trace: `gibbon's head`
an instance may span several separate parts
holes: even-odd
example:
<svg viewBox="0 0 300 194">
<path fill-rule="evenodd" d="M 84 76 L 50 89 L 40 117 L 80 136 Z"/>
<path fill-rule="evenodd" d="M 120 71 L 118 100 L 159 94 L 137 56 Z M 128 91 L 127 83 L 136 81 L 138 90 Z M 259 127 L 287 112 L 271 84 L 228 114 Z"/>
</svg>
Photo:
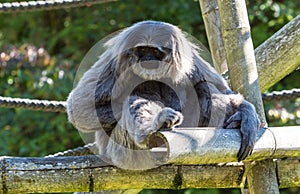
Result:
<svg viewBox="0 0 300 194">
<path fill-rule="evenodd" d="M 114 66 L 115 73 L 118 75 L 125 70 L 130 67 L 133 73 L 146 80 L 154 80 L 164 78 L 170 78 L 175 82 L 180 82 L 186 75 L 191 73 L 193 66 L 193 57 L 196 46 L 189 42 L 181 30 L 177 27 L 168 23 L 153 21 L 144 21 L 135 24 L 119 33 L 119 34 L 108 41 L 105 45 L 108 49 L 107 52 L 109 52 L 115 60 Z"/>
</svg>

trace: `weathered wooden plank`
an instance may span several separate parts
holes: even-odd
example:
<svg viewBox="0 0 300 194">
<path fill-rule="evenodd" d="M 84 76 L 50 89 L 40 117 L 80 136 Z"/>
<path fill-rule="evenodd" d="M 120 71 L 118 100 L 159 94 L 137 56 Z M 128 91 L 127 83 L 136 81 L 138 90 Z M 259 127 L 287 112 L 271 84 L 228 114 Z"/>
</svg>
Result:
<svg viewBox="0 0 300 194">
<path fill-rule="evenodd" d="M 219 12 L 220 12 L 221 26 L 224 45 L 226 56 L 227 63 L 229 72 L 230 82 L 232 89 L 240 93 L 249 101 L 255 106 L 256 110 L 261 121 L 264 123 L 266 122 L 263 107 L 258 76 L 254 51 L 251 35 L 250 29 L 250 25 L 248 19 L 246 5 L 245 1 L 238 0 L 240 1 L 232 0 L 224 1 L 218 0 Z"/>
<path fill-rule="evenodd" d="M 277 171 L 279 183 L 279 186 L 282 188 L 295 187 L 299 187 L 300 185 L 300 158 L 296 159 L 289 159 L 277 160 Z"/>
<path fill-rule="evenodd" d="M 300 63 L 300 14 L 282 28 L 263 43 L 255 49 L 255 54 L 260 82 L 260 87 L 262 92 L 264 92 L 273 85 L 299 67 Z"/>
<path fill-rule="evenodd" d="M 30 158 L 10 157 L 2 158 L 4 171 L 2 172 L 3 182 L 8 193 L 19 193 L 42 192 L 61 192 L 63 187 L 64 191 L 89 191 L 90 173 L 90 168 L 94 166 L 106 165 L 96 157 L 71 157 L 49 158 Z"/>
<path fill-rule="evenodd" d="M 123 170 L 97 161 L 102 161 L 96 156 L 89 156 L 87 157 L 80 156 L 76 157 L 61 157 L 55 158 L 60 164 L 56 165 L 48 159 L 40 158 L 31 159 L 32 163 L 17 162 L 19 158 L 6 158 L 5 162 L 10 164 L 17 163 L 17 169 L 13 165 L 0 174 L 3 178 L 0 193 L 55 192 L 71 192 L 80 191 L 84 192 L 101 190 L 120 189 L 140 189 L 144 188 L 169 189 L 198 188 L 237 188 L 241 187 L 242 178 L 244 173 L 244 166 L 242 162 L 238 163 L 234 163 L 209 165 L 164 165 L 157 168 L 145 171 L 133 171 Z M 292 187 L 300 187 L 300 166 L 299 159 L 275 160 L 273 164 L 277 163 L 278 174 L 278 178 L 281 188 Z M 84 159 L 100 165 L 93 165 L 91 164 L 82 166 L 80 162 Z M 3 184 L 7 185 L 4 192 Z M 43 164 L 40 169 L 39 164 Z M 32 170 L 24 170 L 28 168 Z M 52 170 L 52 165 L 55 170 Z"/>
<path fill-rule="evenodd" d="M 242 176 L 244 172 L 244 168 L 242 163 L 231 163 L 233 164 L 207 165 L 195 165 L 181 166 L 180 171 L 182 175 L 182 184 L 179 188 L 239 188 L 240 186 Z"/>
<path fill-rule="evenodd" d="M 300 63 L 300 15 L 298 15 L 273 35 L 255 49 L 255 55 L 258 75 L 260 82 L 260 90 L 264 92 L 283 78 L 299 67 Z M 199 0 L 201 7 L 202 16 L 205 24 L 207 35 L 214 64 L 219 73 L 227 69 L 227 67 L 224 51 L 223 40 L 219 37 L 221 33 L 219 28 L 220 26 L 219 9 L 214 0 L 213 1 L 203 0 Z"/>
<path fill-rule="evenodd" d="M 260 88 L 253 45 L 251 37 L 250 26 L 247 13 L 246 2 L 241 0 L 230 0 L 226 1 L 218 0 L 218 4 L 220 12 L 222 34 L 223 38 L 226 55 L 226 58 L 229 71 L 230 81 L 232 88 L 244 95 L 246 99 L 252 103 L 255 107 L 259 118 L 262 123 L 266 125 L 266 119 L 261 95 Z M 277 182 L 275 168 L 269 160 L 258 162 L 255 166 L 250 168 L 246 164 L 246 171 L 250 171 L 247 175 L 247 182 L 250 193 L 254 194 L 259 193 L 270 193 L 279 194 L 278 184 Z"/>
<path fill-rule="evenodd" d="M 175 176 L 177 172 L 177 167 L 175 166 L 168 165 L 144 171 L 136 171 L 124 170 L 113 167 L 107 168 L 98 168 L 93 170 L 94 186 L 94 191 L 101 190 L 114 189 L 118 188 L 119 189 L 132 189 L 145 188 L 152 189 L 150 188 L 165 189 L 170 189 L 175 188 L 173 181 Z"/>
<path fill-rule="evenodd" d="M 6 188 L 8 193 L 33 193 L 31 192 L 45 193 L 50 191 L 53 192 L 60 192 L 64 191 L 67 192 L 72 191 L 70 192 L 81 191 L 89 191 L 89 170 L 85 169 L 80 170 L 78 169 L 66 169 L 62 170 L 52 170 L 46 171 L 42 170 L 30 171 L 7 171 L 5 175 L 5 182 L 13 184 L 7 184 Z M 75 191 L 74 188 L 78 188 Z"/>
<path fill-rule="evenodd" d="M 239 176 L 234 173 L 240 174 L 242 166 L 224 165 L 187 166 L 169 165 L 165 165 L 152 169 L 144 171 L 132 171 L 120 169 L 104 163 L 96 156 L 85 156 L 72 157 L 43 158 L 28 158 L 8 157 L 1 160 L 5 163 L 5 167 L 1 173 L 4 178 L 1 183 L 6 185 L 6 191 L 1 190 L 2 193 L 57 192 L 71 192 L 80 191 L 85 192 L 92 191 L 118 189 L 139 189 L 144 188 L 173 189 L 199 187 L 238 187 L 238 181 Z M 231 177 L 221 181 L 220 177 L 223 179 L 225 175 Z M 230 173 L 226 172 L 230 170 Z"/>
</svg>

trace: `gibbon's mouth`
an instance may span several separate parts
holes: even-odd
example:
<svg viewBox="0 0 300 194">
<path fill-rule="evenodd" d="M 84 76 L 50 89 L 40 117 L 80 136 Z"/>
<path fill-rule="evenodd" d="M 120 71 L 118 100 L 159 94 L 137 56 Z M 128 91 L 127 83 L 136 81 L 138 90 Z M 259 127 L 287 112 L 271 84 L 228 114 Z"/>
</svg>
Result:
<svg viewBox="0 0 300 194">
<path fill-rule="evenodd" d="M 152 69 L 156 69 L 159 68 L 159 67 L 161 63 L 161 61 L 157 60 L 150 60 L 148 61 L 141 61 L 140 63 L 141 67 L 145 68 L 146 69 L 150 69 L 148 70 Z"/>
</svg>

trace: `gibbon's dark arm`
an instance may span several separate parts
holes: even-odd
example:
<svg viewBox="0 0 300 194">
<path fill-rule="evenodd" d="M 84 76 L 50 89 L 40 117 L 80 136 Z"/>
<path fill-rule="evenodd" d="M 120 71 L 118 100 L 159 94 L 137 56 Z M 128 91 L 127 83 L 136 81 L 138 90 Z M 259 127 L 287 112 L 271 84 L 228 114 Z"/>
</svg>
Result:
<svg viewBox="0 0 300 194">
<path fill-rule="evenodd" d="M 109 79 L 100 80 L 97 84 L 97 86 L 95 92 L 95 106 L 97 114 L 97 116 L 101 126 L 100 127 L 104 129 L 108 134 L 114 129 L 117 123 L 116 116 L 118 115 L 115 115 L 112 109 L 111 102 L 111 94 L 112 86 L 114 82 L 113 79 L 107 78 Z"/>
<path fill-rule="evenodd" d="M 110 103 L 109 101 L 109 103 L 104 105 L 102 104 L 96 104 L 96 110 L 99 122 L 100 122 L 100 128 L 104 129 L 108 134 L 114 129 L 117 123 L 117 121 L 114 116 Z"/>
<path fill-rule="evenodd" d="M 256 137 L 256 135 L 260 125 L 260 122 L 256 113 L 255 107 L 251 103 L 247 101 L 240 95 L 228 90 L 225 95 L 217 90 L 214 86 L 209 84 L 205 82 L 198 82 L 195 86 L 196 91 L 198 96 L 200 109 L 200 113 L 199 126 L 208 126 L 230 128 L 236 128 L 240 130 L 241 134 L 241 146 L 237 155 L 239 161 L 243 160 L 249 155 L 250 155 L 253 149 Z"/>
</svg>

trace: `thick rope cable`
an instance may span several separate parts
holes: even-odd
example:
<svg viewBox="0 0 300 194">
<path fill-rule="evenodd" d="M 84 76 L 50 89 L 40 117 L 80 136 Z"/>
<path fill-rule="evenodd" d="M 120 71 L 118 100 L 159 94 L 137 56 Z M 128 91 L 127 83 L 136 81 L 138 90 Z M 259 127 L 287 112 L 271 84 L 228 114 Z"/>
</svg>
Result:
<svg viewBox="0 0 300 194">
<path fill-rule="evenodd" d="M 293 100 L 297 98 L 300 98 L 300 89 L 291 89 L 293 90 L 289 90 L 275 91 L 270 93 L 266 93 L 262 94 L 262 97 L 264 101 L 276 101 Z"/>
<path fill-rule="evenodd" d="M 95 141 L 94 143 L 90 143 L 84 146 L 75 148 L 74 149 L 70 149 L 62 152 L 60 152 L 46 156 L 44 157 L 52 157 L 69 156 L 80 156 L 89 155 L 93 155 L 97 153 L 98 153 Z"/>
<path fill-rule="evenodd" d="M 8 97 L 4 97 L 0 96 L 0 107 L 9 108 L 23 108 L 33 110 L 52 112 L 65 112 L 66 110 L 66 102 L 64 101 L 54 101 L 30 99 L 14 98 Z M 300 89 L 294 89 L 290 90 L 276 91 L 270 93 L 266 93 L 262 94 L 262 97 L 265 102 L 267 101 L 269 102 L 274 101 L 293 100 L 297 98 L 300 98 Z"/>
<path fill-rule="evenodd" d="M 62 101 L 53 101 L 43 100 L 39 100 L 33 99 L 35 100 L 18 98 L 4 97 L 0 96 L 0 107 L 11 108 L 23 108 L 33 110 L 37 110 L 51 112 L 65 112 L 66 102 Z"/>
<path fill-rule="evenodd" d="M 117 1 L 115 0 L 47 0 L 41 1 L 43 0 L 39 0 L 37 1 L 32 1 L 14 2 L 0 3 L 0 13 L 9 13 L 25 11 L 32 11 L 51 10 L 56 9 L 67 8 L 85 6 L 90 6 L 94 4 L 104 3 L 106 2 Z"/>
</svg>

